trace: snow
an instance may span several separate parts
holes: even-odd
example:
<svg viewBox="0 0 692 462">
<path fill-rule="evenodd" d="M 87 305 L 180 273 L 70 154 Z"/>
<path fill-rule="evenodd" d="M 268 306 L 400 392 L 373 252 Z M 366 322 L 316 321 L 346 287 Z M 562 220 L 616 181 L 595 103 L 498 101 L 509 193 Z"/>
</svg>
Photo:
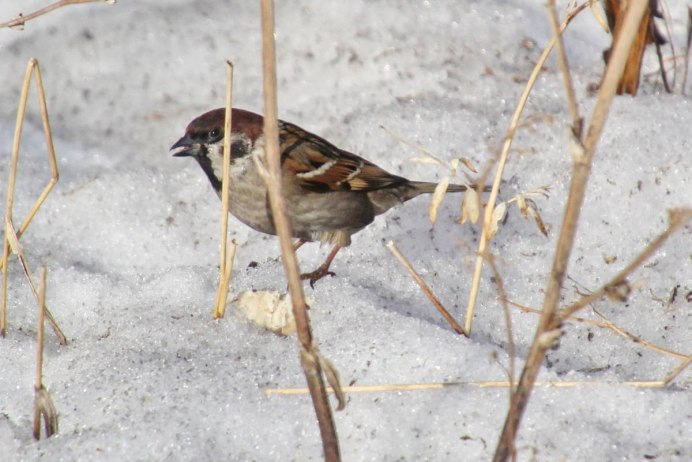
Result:
<svg viewBox="0 0 692 462">
<path fill-rule="evenodd" d="M 217 284 L 219 201 L 194 161 L 172 158 L 168 150 L 194 116 L 224 104 L 225 58 L 235 61 L 234 105 L 262 112 L 258 2 L 147 1 L 69 6 L 28 23 L 24 31 L 0 30 L 0 191 L 5 192 L 19 89 L 28 58 L 40 60 L 62 178 L 21 241 L 33 271 L 48 266 L 48 304 L 72 343 L 63 348 L 47 329 L 43 378 L 60 414 L 60 432 L 36 443 L 31 436 L 37 307 L 15 259 L 10 264 L 9 334 L 0 341 L 0 444 L 3 460 L 200 460 L 321 460 L 321 443 L 309 396 L 265 395 L 265 388 L 305 386 L 294 336 L 283 338 L 249 323 L 230 305 L 225 320 L 211 320 Z M 465 155 L 481 168 L 497 154 L 527 76 L 550 35 L 543 2 L 415 1 L 276 2 L 280 116 L 411 179 L 435 181 L 446 175 L 445 169 L 408 160 L 419 154 L 381 129 L 380 125 L 446 159 Z M 456 224 L 461 197 L 449 195 L 440 210 L 434 230 L 427 219 L 427 200 L 419 198 L 376 219 L 333 263 L 336 275 L 305 289 L 314 301 L 310 313 L 319 349 L 338 367 L 343 383 L 361 385 L 505 380 L 509 359 L 504 317 L 490 269 L 484 271 L 471 339 L 459 336 L 446 324 L 384 246 L 392 239 L 457 318 L 463 320 L 479 230 Z M 519 460 L 692 460 L 692 372 L 688 369 L 665 389 L 633 388 L 624 381 L 661 380 L 681 362 L 594 326 L 569 321 L 557 349 L 550 351 L 539 380 L 596 382 L 571 388 L 539 387 L 533 393 L 517 441 Z M 597 152 L 563 295 L 565 305 L 605 283 L 667 226 L 667 208 L 689 206 L 692 189 L 689 132 L 692 108 L 689 97 L 665 94 L 653 74 L 645 79 L 637 97 L 617 97 Z M 493 452 L 508 408 L 508 390 L 457 385 L 438 390 L 350 393 L 346 410 L 334 414 L 344 460 L 488 460 Z M 532 121 L 518 133 L 504 179 L 502 198 L 550 184 L 550 198 L 535 199 L 550 232 L 548 239 L 513 206 L 492 245 L 509 299 L 533 307 L 541 306 L 569 185 L 568 116 L 557 63 L 549 60 L 525 111 Z M 594 307 L 618 325 L 655 344 L 689 355 L 691 342 L 692 249 L 689 226 L 669 240 L 630 280 L 636 286 L 627 303 L 600 301 Z M 246 289 L 286 289 L 276 240 L 230 220 L 238 248 L 230 300 Z M 569 27 L 566 42 L 582 114 L 588 117 L 596 100 L 587 87 L 600 81 L 601 53 L 610 41 L 587 11 Z M 32 83 L 14 215 L 20 221 L 50 177 L 39 113 Z M 512 312 L 517 368 L 521 367 L 534 334 L 537 315 Z M 683 1 L 670 2 L 673 39 L 679 54 L 683 48 L 687 12 Z M 315 268 L 328 251 L 312 244 L 298 251 L 303 270 Z M 18 6 L 3 2 L 0 19 L 15 17 Z M 25 14 L 48 3 L 30 0 L 20 6 Z M 649 50 L 643 73 L 658 68 Z M 589 308 L 578 314 L 600 320 Z"/>
</svg>

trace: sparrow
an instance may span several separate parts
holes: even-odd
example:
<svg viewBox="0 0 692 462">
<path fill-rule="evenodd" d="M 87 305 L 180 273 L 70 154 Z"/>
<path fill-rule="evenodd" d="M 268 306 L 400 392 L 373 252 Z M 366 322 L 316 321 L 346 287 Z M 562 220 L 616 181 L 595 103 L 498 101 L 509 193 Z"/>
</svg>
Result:
<svg viewBox="0 0 692 462">
<path fill-rule="evenodd" d="M 318 241 L 334 245 L 325 261 L 314 271 L 300 275 L 314 288 L 314 283 L 327 275 L 335 275 L 328 269 L 341 248 L 351 244 L 351 236 L 370 224 L 376 216 L 419 195 L 434 192 L 437 183 L 414 181 L 390 173 L 362 157 L 341 149 L 326 140 L 291 123 L 278 120 L 281 158 L 282 186 L 293 236 L 298 239 L 295 250 L 306 242 Z M 256 161 L 264 159 L 265 147 L 262 116 L 246 110 L 234 108 L 232 112 L 232 126 L 230 143 L 229 210 L 232 215 L 255 230 L 276 236 L 267 189 Z M 225 108 L 220 108 L 204 113 L 190 122 L 184 134 L 171 148 L 174 157 L 192 157 L 198 162 L 216 192 L 220 198 L 222 185 Z M 447 192 L 465 191 L 467 186 L 450 184 Z"/>
</svg>

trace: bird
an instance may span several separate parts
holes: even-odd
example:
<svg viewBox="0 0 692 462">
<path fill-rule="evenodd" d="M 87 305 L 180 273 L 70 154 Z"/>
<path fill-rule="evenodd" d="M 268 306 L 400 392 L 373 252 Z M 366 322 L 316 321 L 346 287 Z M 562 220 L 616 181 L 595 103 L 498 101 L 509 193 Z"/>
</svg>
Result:
<svg viewBox="0 0 692 462">
<path fill-rule="evenodd" d="M 434 193 L 437 183 L 414 181 L 390 173 L 366 159 L 338 147 L 321 137 L 283 120 L 278 120 L 281 159 L 282 189 L 293 237 L 299 239 L 294 245 L 295 250 L 305 243 L 319 241 L 333 246 L 325 261 L 315 270 L 300 276 L 314 288 L 315 282 L 328 275 L 335 276 L 329 268 L 340 249 L 351 244 L 351 236 L 372 223 L 375 217 L 394 207 L 422 194 Z M 229 212 L 239 220 L 255 230 L 272 235 L 277 234 L 269 202 L 268 192 L 256 159 L 264 160 L 265 142 L 263 131 L 264 116 L 239 108 L 233 108 L 230 139 Z M 197 161 L 217 194 L 221 197 L 223 166 L 225 107 L 207 112 L 193 119 L 188 125 L 183 136 L 170 147 L 174 157 L 192 157 Z M 467 189 L 466 185 L 449 184 L 447 192 L 461 192 Z"/>
</svg>

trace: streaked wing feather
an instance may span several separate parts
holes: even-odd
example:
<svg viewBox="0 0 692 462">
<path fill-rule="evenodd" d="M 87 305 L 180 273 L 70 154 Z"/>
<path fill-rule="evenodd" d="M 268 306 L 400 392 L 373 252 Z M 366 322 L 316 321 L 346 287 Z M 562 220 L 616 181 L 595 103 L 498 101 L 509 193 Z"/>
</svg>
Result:
<svg viewBox="0 0 692 462">
<path fill-rule="evenodd" d="M 404 178 L 389 173 L 372 163 L 354 154 L 340 149 L 321 138 L 307 132 L 292 124 L 282 122 L 280 126 L 280 139 L 283 156 L 282 160 L 284 169 L 288 172 L 295 175 L 301 186 L 311 191 L 324 192 L 338 190 L 371 191 L 407 182 Z"/>
</svg>

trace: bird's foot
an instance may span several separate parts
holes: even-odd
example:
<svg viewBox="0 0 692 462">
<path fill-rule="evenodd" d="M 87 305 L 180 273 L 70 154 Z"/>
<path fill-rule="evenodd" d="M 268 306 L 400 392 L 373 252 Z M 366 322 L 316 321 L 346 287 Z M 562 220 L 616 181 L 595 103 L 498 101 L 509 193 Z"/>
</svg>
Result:
<svg viewBox="0 0 692 462">
<path fill-rule="evenodd" d="M 308 273 L 300 274 L 301 280 L 309 280 L 311 288 L 315 289 L 314 288 L 314 283 L 326 276 L 335 276 L 335 272 L 329 271 L 329 265 L 322 265 L 314 271 Z"/>
</svg>

